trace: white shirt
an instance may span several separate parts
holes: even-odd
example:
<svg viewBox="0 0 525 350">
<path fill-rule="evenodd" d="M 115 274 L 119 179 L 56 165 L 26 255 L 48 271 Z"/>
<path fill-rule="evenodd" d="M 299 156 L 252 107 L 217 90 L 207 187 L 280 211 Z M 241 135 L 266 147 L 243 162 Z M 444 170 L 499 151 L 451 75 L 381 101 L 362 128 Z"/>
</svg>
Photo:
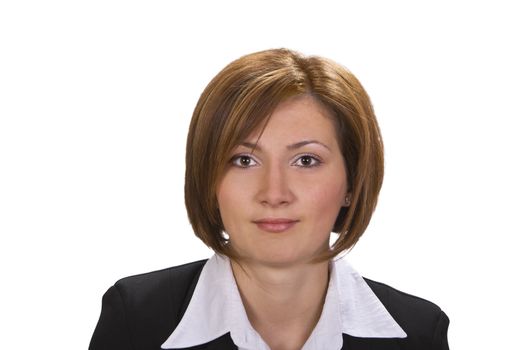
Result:
<svg viewBox="0 0 525 350">
<path fill-rule="evenodd" d="M 163 349 L 191 347 L 209 342 L 229 332 L 234 343 L 240 350 L 271 350 L 249 322 L 234 278 L 229 258 L 215 254 L 204 266 L 187 309 L 181 321 L 162 346 Z M 356 337 L 393 338 L 406 338 L 406 334 L 389 313 L 361 276 L 343 258 L 331 262 L 330 280 L 322 312 L 318 322 L 302 349 L 307 350 L 323 349 L 328 350 L 340 350 L 343 344 L 342 333 Z"/>
</svg>

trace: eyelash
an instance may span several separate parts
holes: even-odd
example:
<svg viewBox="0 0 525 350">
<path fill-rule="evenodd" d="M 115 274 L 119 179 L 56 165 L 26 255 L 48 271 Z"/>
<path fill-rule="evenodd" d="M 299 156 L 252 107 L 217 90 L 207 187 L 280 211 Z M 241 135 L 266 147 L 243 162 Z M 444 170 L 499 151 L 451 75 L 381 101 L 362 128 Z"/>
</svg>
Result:
<svg viewBox="0 0 525 350">
<path fill-rule="evenodd" d="M 248 166 L 244 166 L 240 164 L 237 164 L 238 160 L 239 162 L 241 158 L 249 158 L 250 160 L 255 162 L 254 158 L 250 155 L 244 154 L 240 154 L 232 157 L 231 161 L 230 159 L 231 164 L 237 167 L 242 169 L 246 169 L 251 167 L 254 165 Z"/>
<path fill-rule="evenodd" d="M 295 166 L 302 168 L 311 168 L 316 167 L 322 164 L 322 162 L 319 157 L 313 154 L 303 154 L 295 158 L 295 160 L 291 163 Z M 252 165 L 244 166 L 238 163 L 242 158 L 248 158 L 253 162 L 257 163 L 252 155 L 246 154 L 240 154 L 233 156 L 230 162 L 232 165 L 242 169 L 248 169 L 256 165 Z M 305 166 L 306 165 L 297 165 L 295 164 L 304 158 L 307 158 L 313 160 L 314 164 Z"/>
</svg>

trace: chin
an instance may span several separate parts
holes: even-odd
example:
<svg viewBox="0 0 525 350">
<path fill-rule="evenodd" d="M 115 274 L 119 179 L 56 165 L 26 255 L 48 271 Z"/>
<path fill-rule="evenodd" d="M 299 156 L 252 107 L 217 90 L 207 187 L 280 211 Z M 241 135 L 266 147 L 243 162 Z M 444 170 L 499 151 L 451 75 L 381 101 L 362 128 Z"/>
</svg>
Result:
<svg viewBox="0 0 525 350">
<path fill-rule="evenodd" d="M 319 244 L 298 245 L 296 240 L 280 240 L 276 240 L 252 241 L 232 248 L 239 253 L 241 261 L 244 260 L 246 263 L 276 267 L 288 267 L 296 265 L 300 265 L 309 264 L 329 248 L 329 243 L 327 239 L 317 243 Z"/>
</svg>

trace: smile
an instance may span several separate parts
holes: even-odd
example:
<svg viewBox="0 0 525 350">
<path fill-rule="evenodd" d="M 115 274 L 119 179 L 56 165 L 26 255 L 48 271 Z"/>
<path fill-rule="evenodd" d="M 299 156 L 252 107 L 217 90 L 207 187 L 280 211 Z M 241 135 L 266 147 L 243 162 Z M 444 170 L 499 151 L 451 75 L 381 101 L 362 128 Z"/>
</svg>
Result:
<svg viewBox="0 0 525 350">
<path fill-rule="evenodd" d="M 275 233 L 283 232 L 293 227 L 299 220 L 286 219 L 276 218 L 277 219 L 269 218 L 268 219 L 264 219 L 253 221 L 257 226 L 260 229 L 268 232 Z"/>
</svg>

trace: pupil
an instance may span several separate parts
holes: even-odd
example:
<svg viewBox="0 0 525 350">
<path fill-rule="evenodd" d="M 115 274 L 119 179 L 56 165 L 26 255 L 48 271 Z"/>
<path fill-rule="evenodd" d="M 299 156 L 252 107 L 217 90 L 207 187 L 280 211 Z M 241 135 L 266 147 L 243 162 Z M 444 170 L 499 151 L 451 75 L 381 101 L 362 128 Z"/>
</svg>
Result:
<svg viewBox="0 0 525 350">
<path fill-rule="evenodd" d="M 309 165 L 311 163 L 311 159 L 308 157 L 303 157 L 301 160 L 302 164 L 305 165 Z"/>
<path fill-rule="evenodd" d="M 247 157 L 242 157 L 241 160 L 241 164 L 244 166 L 248 166 L 250 162 L 250 159 Z"/>
</svg>

